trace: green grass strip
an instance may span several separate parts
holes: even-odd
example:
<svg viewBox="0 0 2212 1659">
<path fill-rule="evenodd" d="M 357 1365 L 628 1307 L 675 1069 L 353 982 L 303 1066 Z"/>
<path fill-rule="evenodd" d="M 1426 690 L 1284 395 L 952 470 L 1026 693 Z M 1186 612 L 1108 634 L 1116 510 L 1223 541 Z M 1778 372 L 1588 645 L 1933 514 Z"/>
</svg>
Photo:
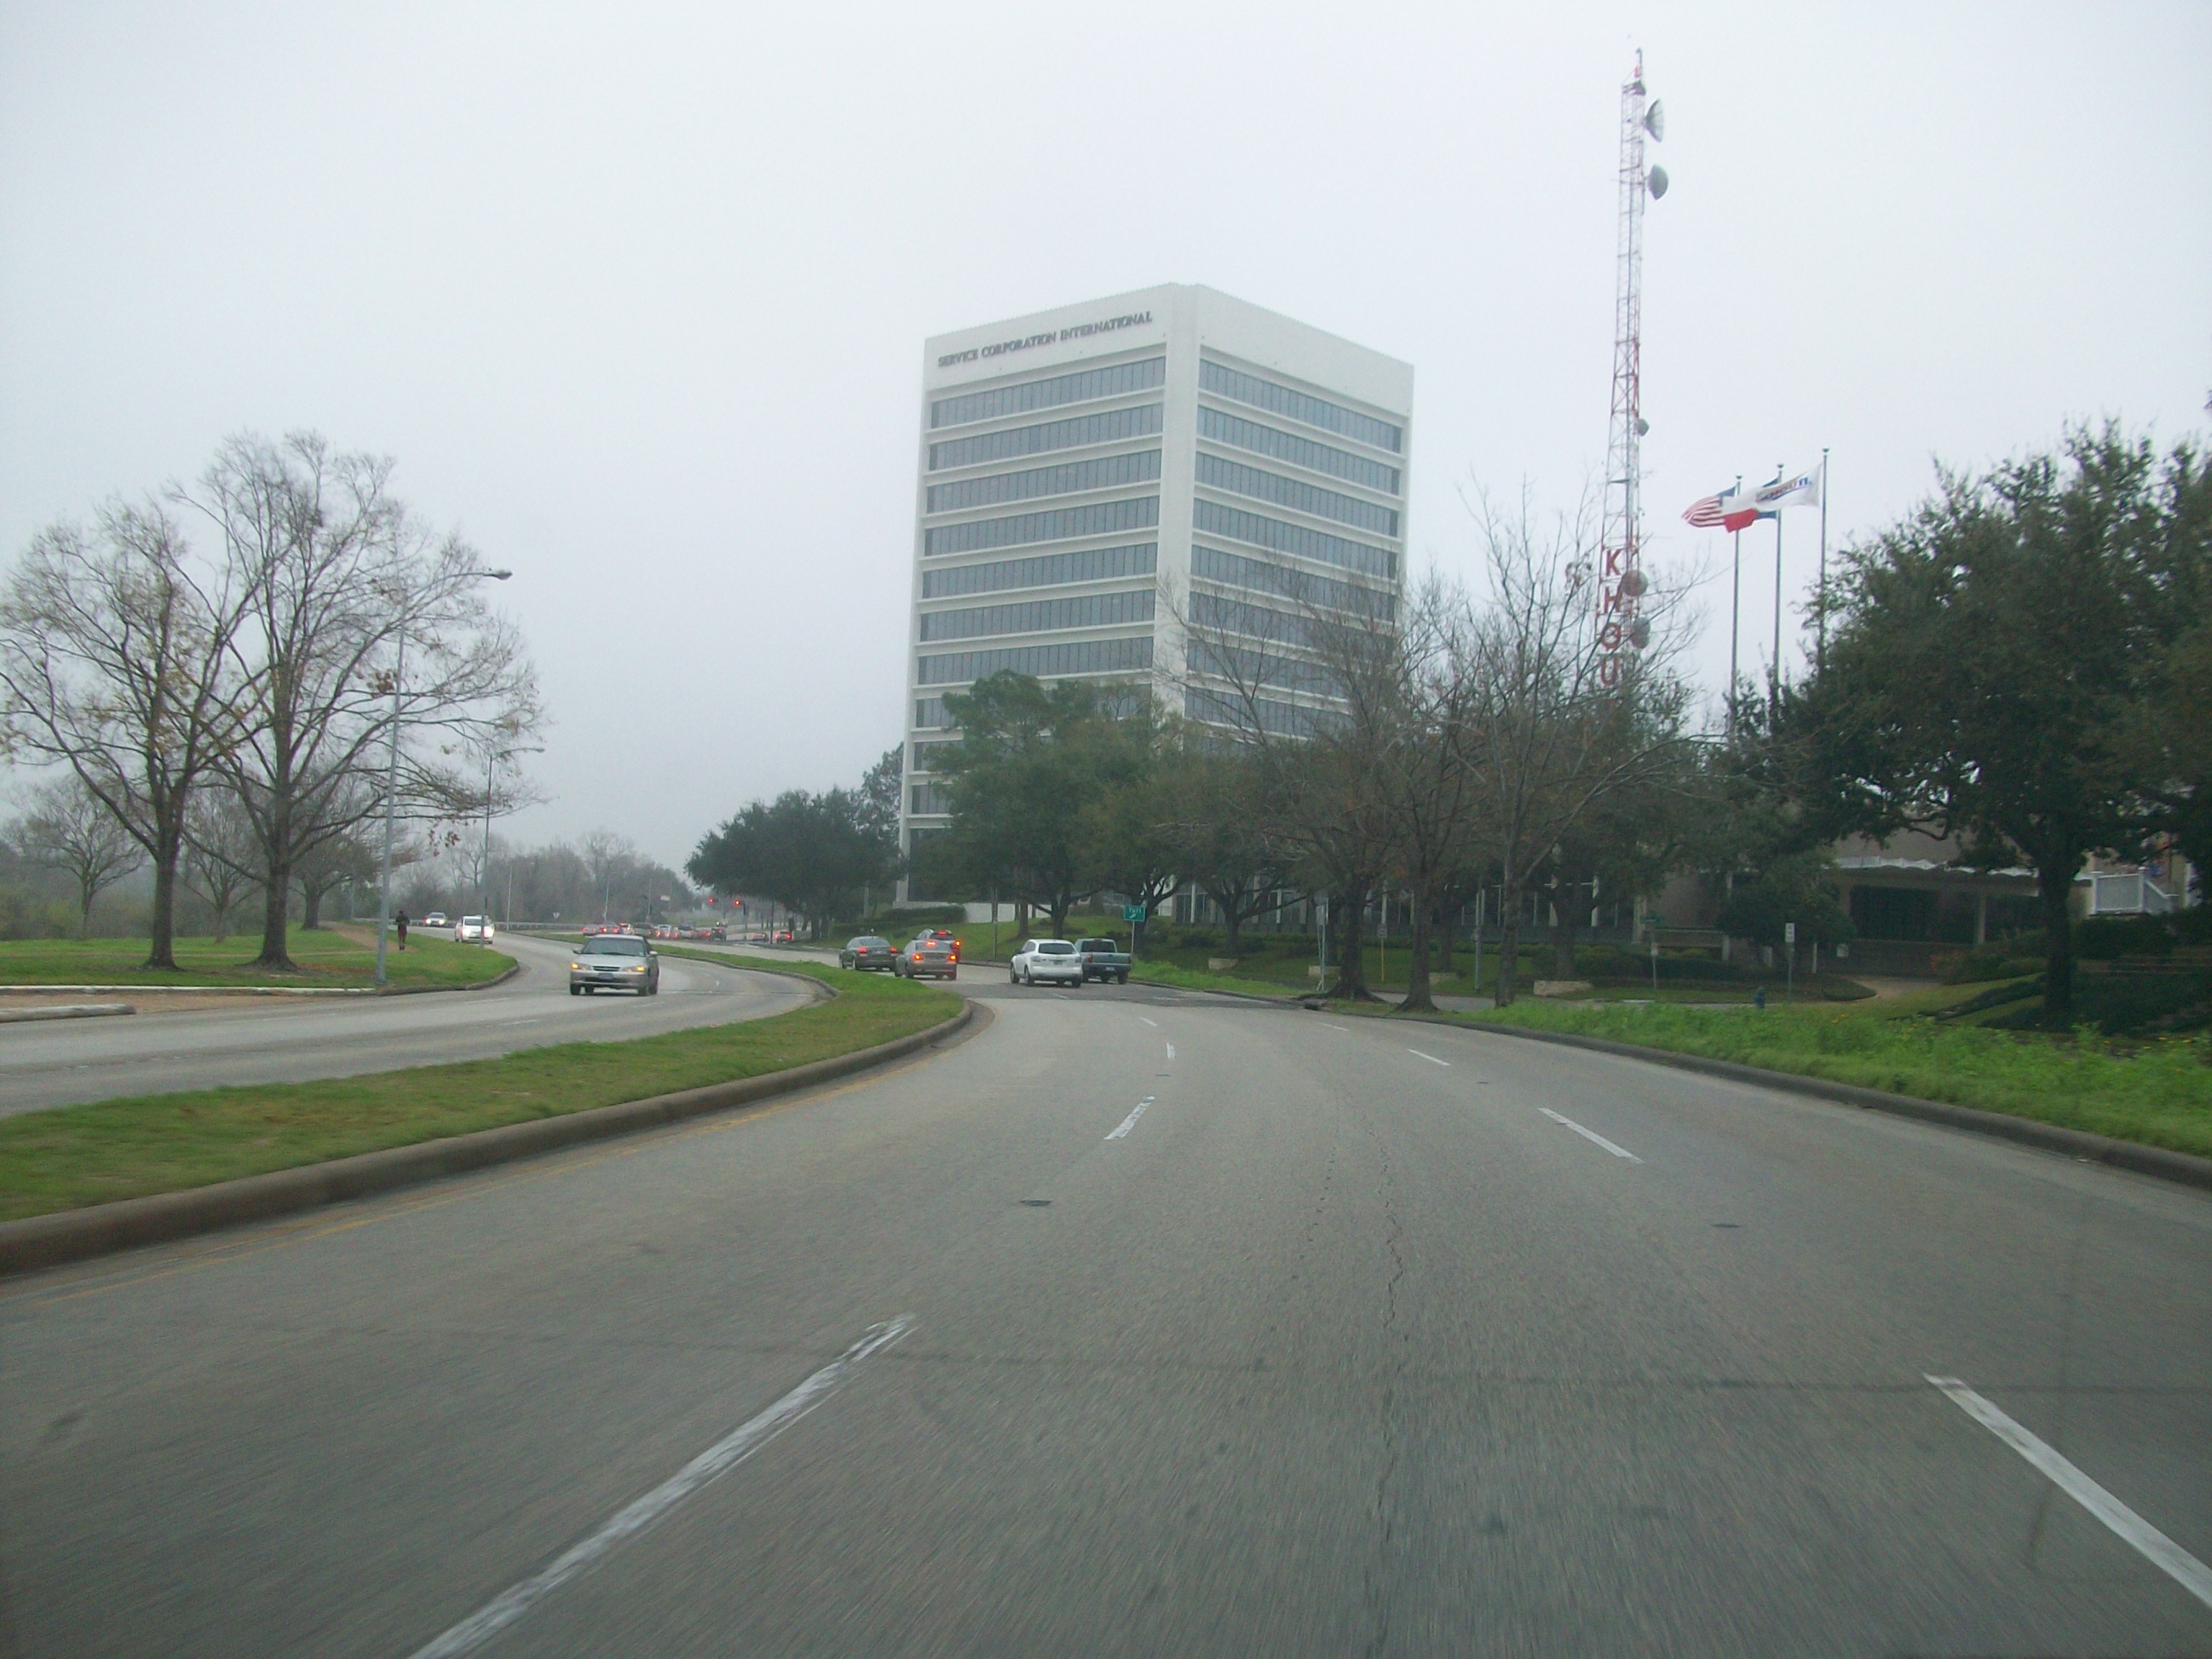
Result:
<svg viewBox="0 0 2212 1659">
<path fill-rule="evenodd" d="M 2212 1158 L 2212 1040 L 2172 1038 L 2137 1046 L 2109 1044 L 2087 1030 L 2069 1038 L 2020 1035 L 1967 1025 L 1941 1025 L 1889 1006 L 1770 1007 L 1765 1012 L 1653 1006 L 1641 1007 L 1557 1005 L 1523 1000 L 1504 1010 L 1443 1017 L 1469 1024 L 1510 1024 L 1596 1037 L 1950 1103 Z"/>
<path fill-rule="evenodd" d="M 1133 981 L 1186 989 L 1227 991 L 1267 997 L 1279 1000 L 1290 1000 L 1302 994 L 1289 981 L 1255 979 L 1180 966 L 1168 960 L 1139 960 L 1132 966 Z M 1310 981 L 1306 992 L 1314 988 Z"/>
<path fill-rule="evenodd" d="M 0 1117 L 0 1221 L 171 1191 L 771 1073 L 844 1054 L 926 1030 L 957 1012 L 957 996 L 915 983 L 779 960 L 776 969 L 833 983 L 842 994 L 834 1000 L 773 1017 L 623 1041 L 580 1042 L 534 1048 L 503 1057 L 300 1084 L 256 1085 L 117 1099 Z M 744 966 L 720 953 L 702 959 Z"/>
<path fill-rule="evenodd" d="M 149 970 L 143 966 L 148 947 L 142 939 L 0 941 L 0 986 L 40 984 L 156 985 L 362 988 L 374 985 L 374 927 L 354 924 L 344 933 L 328 927 L 290 932 L 289 947 L 299 972 L 275 975 L 251 965 L 260 949 L 259 936 L 234 935 L 220 943 L 206 937 L 175 939 L 176 970 Z M 387 981 L 396 987 L 459 986 L 487 982 L 507 970 L 511 959 L 498 951 L 417 932 L 411 933 L 407 951 L 387 950 Z"/>
</svg>

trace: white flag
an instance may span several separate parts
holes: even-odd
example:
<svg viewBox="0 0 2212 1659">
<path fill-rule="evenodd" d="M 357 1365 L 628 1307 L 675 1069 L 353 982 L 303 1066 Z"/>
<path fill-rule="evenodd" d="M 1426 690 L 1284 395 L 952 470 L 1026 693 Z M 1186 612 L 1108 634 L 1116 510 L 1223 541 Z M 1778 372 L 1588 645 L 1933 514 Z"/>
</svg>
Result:
<svg viewBox="0 0 2212 1659">
<path fill-rule="evenodd" d="M 1825 463 L 1820 466 L 1799 475 L 1787 475 L 1759 486 L 1751 493 L 1759 512 L 1769 514 L 1790 505 L 1820 506 L 1821 500 Z"/>
</svg>

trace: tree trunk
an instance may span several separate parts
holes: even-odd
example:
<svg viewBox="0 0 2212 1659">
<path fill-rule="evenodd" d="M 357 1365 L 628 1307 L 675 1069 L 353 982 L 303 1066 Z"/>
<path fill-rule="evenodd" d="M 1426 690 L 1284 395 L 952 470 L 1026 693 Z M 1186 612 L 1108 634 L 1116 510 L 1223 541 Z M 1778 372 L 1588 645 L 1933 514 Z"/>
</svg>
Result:
<svg viewBox="0 0 2212 1659">
<path fill-rule="evenodd" d="M 150 969 L 174 969 L 175 964 L 173 952 L 173 920 L 176 856 L 173 848 L 167 857 L 155 861 L 153 901 L 149 921 L 149 953 L 146 966 Z"/>
<path fill-rule="evenodd" d="M 1501 904 L 1499 953 L 1495 978 L 1494 1006 L 1503 1007 L 1514 1001 L 1517 975 L 1521 890 L 1510 873 L 1501 887 Z"/>
<path fill-rule="evenodd" d="M 175 897 L 178 866 L 181 854 L 182 807 L 181 801 L 166 820 L 157 822 L 154 864 L 155 878 L 149 926 L 149 953 L 146 966 L 151 969 L 175 969 L 173 950 Z"/>
<path fill-rule="evenodd" d="M 273 971 L 290 972 L 297 970 L 288 952 L 288 902 L 292 876 L 289 867 L 270 868 L 264 889 L 264 940 L 261 951 L 252 965 Z"/>
<path fill-rule="evenodd" d="M 1221 893 L 1208 890 L 1209 896 L 1212 896 L 1224 920 L 1225 954 L 1231 957 L 1240 957 L 1243 953 L 1241 940 L 1241 892 Z"/>
<path fill-rule="evenodd" d="M 1401 1006 L 1402 1010 L 1425 1012 L 1435 1012 L 1431 981 L 1430 949 L 1432 926 L 1431 908 L 1425 896 L 1416 890 L 1407 908 L 1411 923 L 1407 993 Z"/>
<path fill-rule="evenodd" d="M 315 930 L 319 928 L 319 908 L 324 894 L 321 887 L 302 881 L 301 887 L 303 914 L 301 926 L 303 930 Z"/>
<path fill-rule="evenodd" d="M 1452 916 L 1439 909 L 1431 915 L 1431 934 L 1435 972 L 1439 976 L 1448 978 L 1453 974 L 1452 928 Z"/>
<path fill-rule="evenodd" d="M 1567 981 L 1575 977 L 1576 958 L 1576 918 L 1579 910 L 1574 901 L 1580 884 L 1566 883 L 1555 889 L 1554 977 Z"/>
<path fill-rule="evenodd" d="M 2063 866 L 2055 863 L 2044 865 L 2038 872 L 2038 886 L 2046 942 L 2044 1006 L 2045 1024 L 2053 1029 L 2065 1029 L 2071 1024 L 2074 962 L 2069 903 L 2074 878 L 2080 862 L 2078 856 Z"/>
<path fill-rule="evenodd" d="M 1340 914 L 1346 918 L 1340 933 L 1339 976 L 1332 994 L 1337 998 L 1358 1000 L 1373 1000 L 1364 975 L 1364 915 L 1365 893 L 1332 895 L 1329 905 L 1332 918 Z"/>
</svg>

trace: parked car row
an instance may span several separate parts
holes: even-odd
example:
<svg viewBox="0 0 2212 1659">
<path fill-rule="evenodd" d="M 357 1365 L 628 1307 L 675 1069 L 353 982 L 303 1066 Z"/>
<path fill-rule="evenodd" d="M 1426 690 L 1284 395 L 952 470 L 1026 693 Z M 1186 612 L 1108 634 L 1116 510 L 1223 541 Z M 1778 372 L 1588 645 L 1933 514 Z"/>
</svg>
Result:
<svg viewBox="0 0 2212 1659">
<path fill-rule="evenodd" d="M 1133 959 L 1115 939 L 1086 938 L 1079 944 L 1062 939 L 1028 939 L 1009 960 L 1009 982 L 1018 984 L 1060 983 L 1080 987 L 1090 981 L 1127 984 Z M 957 979 L 962 943 L 946 929 L 925 930 L 902 948 L 878 935 L 856 935 L 848 939 L 838 953 L 840 968 L 858 971 L 888 971 L 900 976 Z"/>
</svg>

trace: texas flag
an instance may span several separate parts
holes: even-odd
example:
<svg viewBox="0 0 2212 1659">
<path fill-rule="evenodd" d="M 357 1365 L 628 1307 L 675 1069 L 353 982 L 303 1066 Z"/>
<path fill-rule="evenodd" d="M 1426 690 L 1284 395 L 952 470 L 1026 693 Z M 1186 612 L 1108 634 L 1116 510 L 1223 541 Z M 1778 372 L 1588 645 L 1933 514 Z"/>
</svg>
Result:
<svg viewBox="0 0 2212 1659">
<path fill-rule="evenodd" d="M 1739 485 L 1695 501 L 1682 515 L 1686 522 L 1698 527 L 1718 527 L 1729 532 L 1741 531 L 1759 520 L 1776 517 L 1783 507 L 1799 505 L 1820 506 L 1823 487 L 1824 465 L 1798 475 L 1778 474 L 1777 478 L 1746 489 Z"/>
<path fill-rule="evenodd" d="M 1729 532 L 1738 532 L 1760 518 L 1772 515 L 1760 508 L 1754 499 L 1757 491 L 1744 491 L 1739 484 L 1697 501 L 1681 515 L 1686 522 L 1698 528 L 1720 528 Z"/>
</svg>

